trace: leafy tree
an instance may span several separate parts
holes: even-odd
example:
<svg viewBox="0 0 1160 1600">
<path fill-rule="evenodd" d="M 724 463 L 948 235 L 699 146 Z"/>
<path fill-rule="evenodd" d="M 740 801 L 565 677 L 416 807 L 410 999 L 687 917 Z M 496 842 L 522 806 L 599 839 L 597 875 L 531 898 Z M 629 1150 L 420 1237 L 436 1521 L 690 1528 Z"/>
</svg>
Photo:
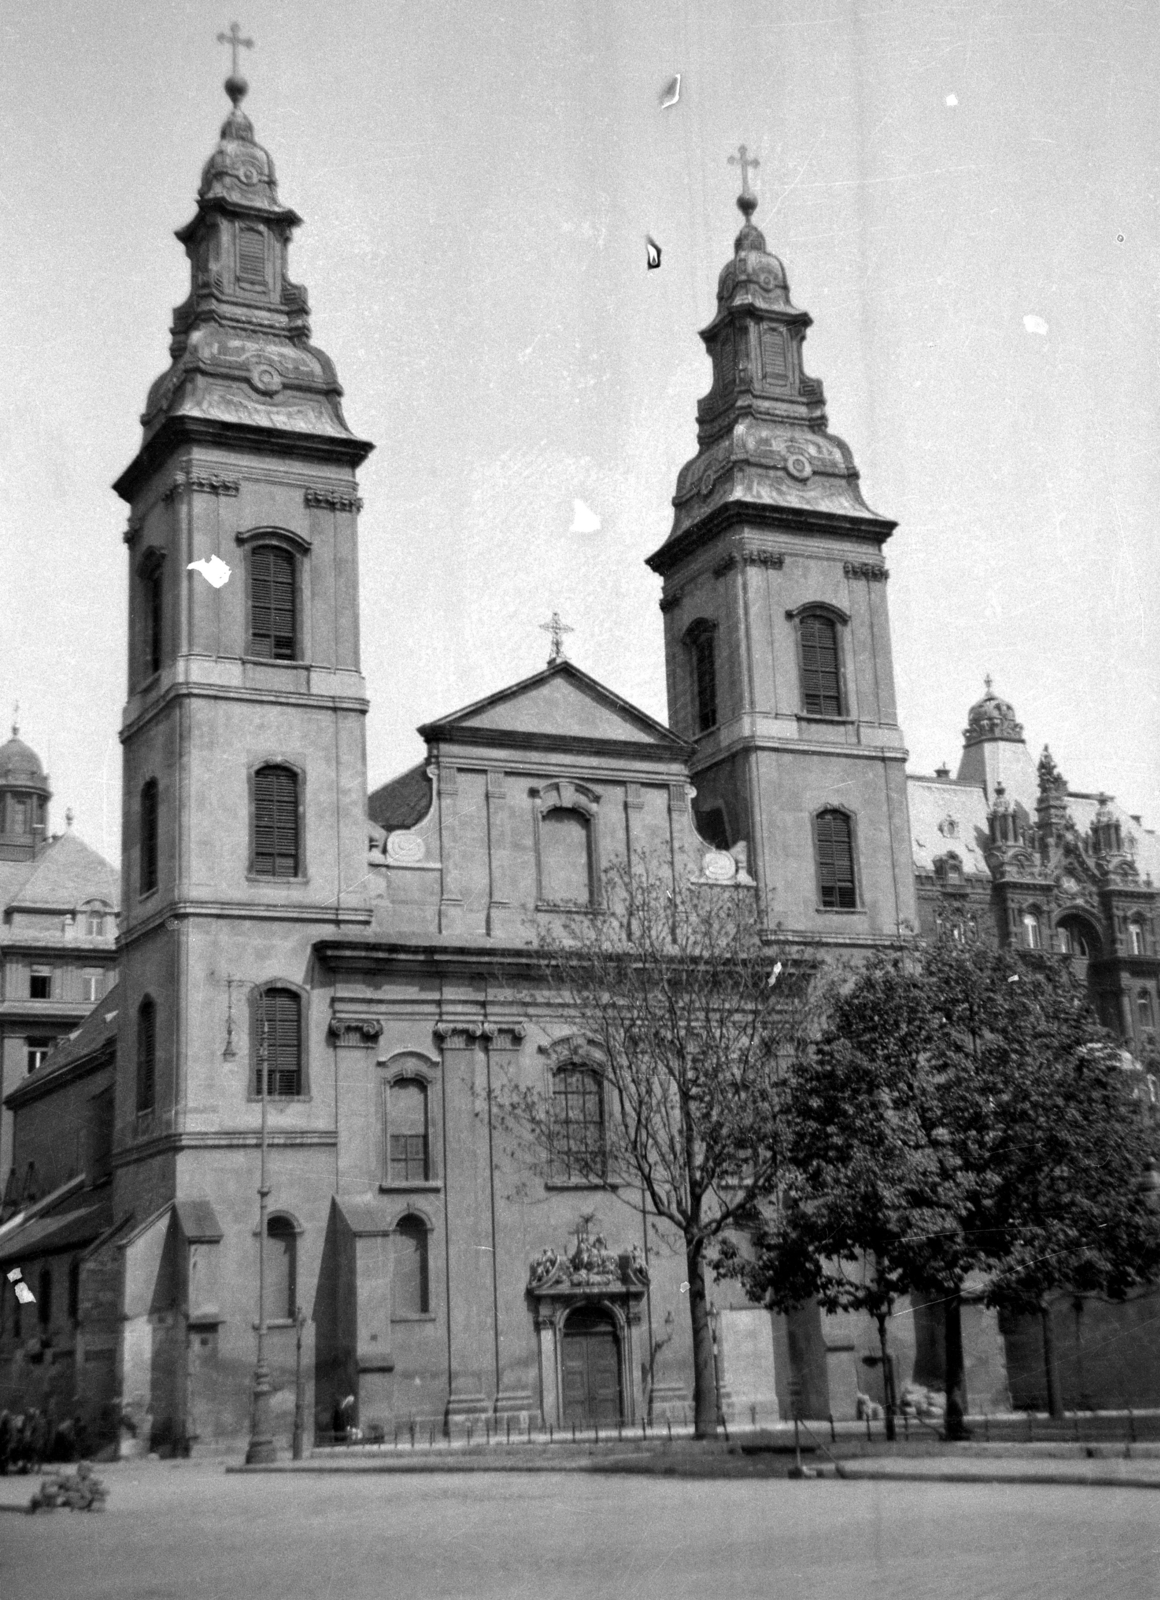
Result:
<svg viewBox="0 0 1160 1600">
<path fill-rule="evenodd" d="M 967 1274 L 984 1271 L 989 1303 L 1045 1313 L 1049 1295 L 1065 1287 L 1120 1296 L 1160 1264 L 1158 1228 L 1145 1183 L 1154 1143 L 1104 1033 L 1094 1021 L 1066 963 L 1047 958 L 1034 962 L 991 947 L 939 943 L 868 962 L 837 999 L 816 1049 L 796 1070 L 783 1137 L 791 1137 L 794 1156 L 778 1209 L 757 1221 L 753 1262 L 741 1269 L 750 1289 L 784 1306 L 815 1294 L 828 1309 L 865 1310 L 877 1319 L 885 1358 L 885 1322 L 901 1292 L 921 1294 L 944 1305 L 948 1436 L 961 1437 L 964 1390 L 960 1305 Z"/>
<path fill-rule="evenodd" d="M 568 1128 L 554 1112 L 551 1094 L 511 1082 L 497 1098 L 501 1117 L 540 1170 L 576 1172 L 579 1160 L 589 1181 L 616 1187 L 620 1198 L 672 1227 L 684 1252 L 693 1348 L 695 1431 L 699 1438 L 716 1434 L 717 1411 L 706 1274 L 712 1246 L 783 1179 L 782 1105 L 788 1060 L 800 1049 L 807 1030 L 813 987 L 810 969 L 795 952 L 762 939 L 752 887 L 688 884 L 643 864 L 607 874 L 601 911 L 567 921 L 566 931 L 544 941 L 542 973 L 560 1013 L 585 1037 L 602 1078 L 605 1138 L 602 1149 L 582 1152 L 568 1146 Z"/>
</svg>

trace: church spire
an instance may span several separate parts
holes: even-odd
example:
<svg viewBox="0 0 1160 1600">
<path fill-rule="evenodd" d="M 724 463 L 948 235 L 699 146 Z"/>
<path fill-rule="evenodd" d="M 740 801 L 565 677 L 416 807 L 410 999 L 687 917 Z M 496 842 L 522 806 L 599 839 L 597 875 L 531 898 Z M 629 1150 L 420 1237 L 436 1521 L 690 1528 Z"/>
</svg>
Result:
<svg viewBox="0 0 1160 1600">
<path fill-rule="evenodd" d="M 681 469 L 673 502 L 676 515 L 667 545 L 650 560 L 656 570 L 664 571 L 673 552 L 725 506 L 754 502 L 791 511 L 843 516 L 874 525 L 878 537 L 885 538 L 894 527 L 868 509 L 858 486 L 858 473 L 847 444 L 828 432 L 823 383 L 804 372 L 803 345 L 812 317 L 792 304 L 784 263 L 768 250 L 764 234 L 752 221 L 759 202 L 750 185 L 750 173 L 760 165 L 743 144 L 728 162 L 740 168 L 742 184 L 736 203 L 745 221 L 734 242 L 734 254 L 719 274 L 716 315 L 701 335 L 713 365 L 713 383 L 697 406 L 698 453 Z"/>
<path fill-rule="evenodd" d="M 174 311 L 170 346 L 171 366 L 151 387 L 142 420 L 145 446 L 173 419 L 194 418 L 297 433 L 351 439 L 341 408 L 341 388 L 331 359 L 311 344 L 307 292 L 288 276 L 290 238 L 302 219 L 279 199 L 275 165 L 268 151 L 258 143 L 251 118 L 242 107 L 250 86 L 238 71 L 238 51 L 253 46 L 236 25 L 218 38 L 232 48 L 233 67 L 223 86 L 231 104 L 216 145 L 202 169 L 195 217 L 176 233 L 190 261 L 190 296 Z"/>
</svg>

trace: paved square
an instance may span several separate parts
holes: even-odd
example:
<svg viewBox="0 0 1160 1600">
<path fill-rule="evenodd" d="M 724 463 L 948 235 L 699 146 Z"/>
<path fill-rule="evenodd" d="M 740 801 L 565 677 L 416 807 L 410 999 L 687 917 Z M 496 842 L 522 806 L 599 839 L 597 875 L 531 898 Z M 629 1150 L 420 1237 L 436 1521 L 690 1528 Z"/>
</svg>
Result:
<svg viewBox="0 0 1160 1600">
<path fill-rule="evenodd" d="M 107 1514 L 0 1515 L 0 1594 L 9 1600 L 361 1600 L 557 1600 L 687 1600 L 831 1600 L 993 1600 L 1147 1600 L 1160 1595 L 1160 1492 L 1149 1490 L 848 1482 L 698 1481 L 559 1473 L 512 1474 L 225 1476 L 219 1463 L 147 1461 L 100 1469 L 112 1491 Z M 34 1479 L 0 1479 L 0 1505 L 26 1504 Z"/>
</svg>

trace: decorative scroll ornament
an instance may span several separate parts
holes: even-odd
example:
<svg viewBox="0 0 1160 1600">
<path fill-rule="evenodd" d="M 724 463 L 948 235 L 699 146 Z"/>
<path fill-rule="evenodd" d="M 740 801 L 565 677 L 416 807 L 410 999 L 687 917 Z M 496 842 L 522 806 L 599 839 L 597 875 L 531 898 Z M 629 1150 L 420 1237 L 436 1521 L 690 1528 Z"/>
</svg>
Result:
<svg viewBox="0 0 1160 1600">
<path fill-rule="evenodd" d="M 240 494 L 240 481 L 214 474 L 185 474 L 180 476 L 165 490 L 162 499 L 167 502 L 185 493 L 201 492 L 231 497 Z"/>
<path fill-rule="evenodd" d="M 383 1023 L 377 1018 L 353 1016 L 332 1016 L 328 1024 L 328 1034 L 337 1044 L 362 1045 L 373 1043 L 379 1039 L 383 1032 Z"/>
<path fill-rule="evenodd" d="M 633 1244 L 628 1250 L 617 1253 L 609 1249 L 603 1234 L 580 1237 L 572 1251 L 564 1254 L 548 1246 L 530 1263 L 528 1292 L 539 1295 L 590 1291 L 643 1293 L 649 1284 L 649 1274 L 639 1245 Z"/>
<path fill-rule="evenodd" d="M 400 865 L 413 865 L 423 861 L 426 854 L 426 846 L 424 840 L 412 831 L 398 830 L 389 834 L 386 843 L 386 856 L 390 862 Z"/>
</svg>

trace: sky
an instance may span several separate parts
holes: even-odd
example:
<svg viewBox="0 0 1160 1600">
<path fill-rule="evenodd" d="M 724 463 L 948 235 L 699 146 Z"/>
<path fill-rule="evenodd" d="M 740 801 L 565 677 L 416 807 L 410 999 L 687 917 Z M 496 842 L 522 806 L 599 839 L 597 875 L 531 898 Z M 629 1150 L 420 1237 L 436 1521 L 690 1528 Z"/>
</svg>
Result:
<svg viewBox="0 0 1160 1600">
<path fill-rule="evenodd" d="M 282 200 L 305 217 L 291 253 L 291 275 L 309 289 L 315 341 L 337 361 L 350 427 L 377 447 L 361 471 L 361 618 L 372 787 L 422 757 L 415 727 L 541 668 L 549 644 L 539 625 L 559 610 L 573 661 L 653 715 L 666 716 L 659 583 L 643 561 L 668 535 L 676 473 L 695 450 L 695 405 L 710 379 L 697 331 L 712 319 L 717 274 L 733 250 L 738 144 L 759 157 L 757 222 L 786 266 L 795 303 L 812 313 L 807 369 L 825 382 L 831 428 L 851 444 L 869 505 L 900 524 L 886 550 L 898 703 L 914 772 L 957 763 L 967 711 L 989 674 L 1023 721 L 1033 753 L 1047 741 L 1073 789 L 1107 791 L 1160 825 L 1160 590 L 1157 320 L 1160 10 L 1146 0 L 942 0 L 489 0 L 248 0 L 241 22 L 255 133 L 275 158 Z M 135 454 L 147 385 L 166 368 L 170 312 L 188 292 L 188 264 L 172 233 L 193 215 L 198 177 L 225 115 L 226 11 L 192 1 L 46 0 L 0 13 L 1 309 L 7 353 L 0 422 L 0 714 L 18 701 L 21 732 L 51 771 L 56 829 L 71 806 L 77 831 L 114 861 L 119 855 L 120 720 L 126 674 L 126 510 L 109 485 Z M 646 234 L 662 244 L 662 269 L 646 271 Z M 662 110 L 662 88 L 680 72 L 680 100 Z"/>
</svg>

